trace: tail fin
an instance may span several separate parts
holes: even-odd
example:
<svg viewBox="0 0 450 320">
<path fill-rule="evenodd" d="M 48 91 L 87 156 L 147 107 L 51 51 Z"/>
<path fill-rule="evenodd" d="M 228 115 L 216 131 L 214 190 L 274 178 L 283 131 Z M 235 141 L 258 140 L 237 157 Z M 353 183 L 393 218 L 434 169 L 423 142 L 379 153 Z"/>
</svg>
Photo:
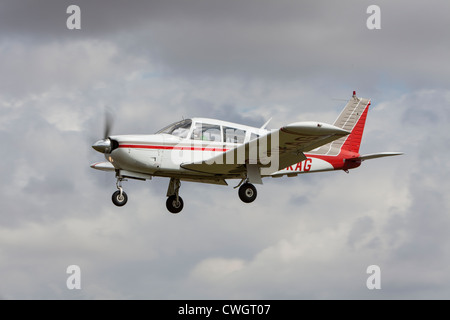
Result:
<svg viewBox="0 0 450 320">
<path fill-rule="evenodd" d="M 343 137 L 321 147 L 313 153 L 315 154 L 330 155 L 330 156 L 337 155 L 342 151 L 357 153 L 359 152 L 362 137 L 366 119 L 369 106 L 370 106 L 370 99 L 360 98 L 356 97 L 355 91 L 353 95 L 333 125 L 337 127 L 352 132 L 347 136 Z"/>
</svg>

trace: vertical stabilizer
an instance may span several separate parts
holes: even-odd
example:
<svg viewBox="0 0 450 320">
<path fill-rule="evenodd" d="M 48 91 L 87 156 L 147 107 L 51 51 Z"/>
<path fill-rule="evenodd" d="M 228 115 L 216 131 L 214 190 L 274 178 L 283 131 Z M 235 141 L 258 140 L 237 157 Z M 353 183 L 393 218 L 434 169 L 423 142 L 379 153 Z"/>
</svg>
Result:
<svg viewBox="0 0 450 320">
<path fill-rule="evenodd" d="M 370 105 L 370 99 L 360 98 L 356 97 L 355 91 L 353 95 L 333 125 L 337 127 L 351 132 L 351 134 L 341 138 L 319 148 L 318 150 L 311 152 L 313 154 L 328 155 L 332 156 L 337 155 L 343 150 L 351 152 L 358 153 L 359 151 L 367 115 L 368 109 Z"/>
</svg>

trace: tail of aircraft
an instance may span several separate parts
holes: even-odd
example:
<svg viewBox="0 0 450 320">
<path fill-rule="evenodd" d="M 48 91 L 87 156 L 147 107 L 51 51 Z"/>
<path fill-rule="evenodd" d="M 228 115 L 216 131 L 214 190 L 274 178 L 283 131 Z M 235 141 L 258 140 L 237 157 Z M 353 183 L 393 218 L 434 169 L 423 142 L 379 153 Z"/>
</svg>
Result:
<svg viewBox="0 0 450 320">
<path fill-rule="evenodd" d="M 357 97 L 354 91 L 353 96 L 348 102 L 343 110 L 336 120 L 333 125 L 337 127 L 352 132 L 347 136 L 343 137 L 319 148 L 311 153 L 314 153 L 312 154 L 335 156 L 339 154 L 343 151 L 358 154 L 359 152 L 360 146 L 368 111 L 370 104 L 370 99 L 360 98 Z"/>
<path fill-rule="evenodd" d="M 336 141 L 332 147 L 337 149 L 358 153 L 359 151 L 367 115 L 371 100 L 363 98 L 357 98 L 355 92 L 353 92 L 353 96 L 347 104 L 344 109 L 334 123 L 335 126 L 351 132 L 351 134 Z"/>
<path fill-rule="evenodd" d="M 394 152 L 383 152 L 364 155 L 360 155 L 359 152 L 367 115 L 370 104 L 370 99 L 360 98 L 356 97 L 355 91 L 353 91 L 353 96 L 348 102 L 343 110 L 336 120 L 333 125 L 344 130 L 351 132 L 348 136 L 343 137 L 321 147 L 316 150 L 311 151 L 311 154 L 319 157 L 324 156 L 340 156 L 340 158 L 344 159 L 343 166 L 337 165 L 338 162 L 334 164 L 336 168 L 347 170 L 348 169 L 358 167 L 362 161 L 378 158 L 392 156 L 401 155 L 404 153 Z"/>
</svg>

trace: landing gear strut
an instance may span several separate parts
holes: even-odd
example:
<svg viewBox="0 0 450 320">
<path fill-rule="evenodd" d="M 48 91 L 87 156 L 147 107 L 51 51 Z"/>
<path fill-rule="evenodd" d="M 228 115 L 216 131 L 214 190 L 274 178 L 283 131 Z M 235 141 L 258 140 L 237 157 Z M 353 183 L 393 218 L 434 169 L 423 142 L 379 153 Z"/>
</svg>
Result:
<svg viewBox="0 0 450 320">
<path fill-rule="evenodd" d="M 168 189 L 167 194 L 168 197 L 166 202 L 166 206 L 169 211 L 174 214 L 176 214 L 180 212 L 183 208 L 184 204 L 182 199 L 179 195 L 180 184 L 181 186 L 180 180 L 175 178 L 171 178 Z"/>
<path fill-rule="evenodd" d="M 238 193 L 241 200 L 246 203 L 250 203 L 254 201 L 255 200 L 257 195 L 257 191 L 254 185 L 250 183 L 246 182 L 240 186 L 239 191 Z"/>
<path fill-rule="evenodd" d="M 116 185 L 118 189 L 118 191 L 115 191 L 112 196 L 112 202 L 117 206 L 124 206 L 127 202 L 128 198 L 126 193 L 124 192 L 122 187 L 121 185 L 122 181 L 127 181 L 122 177 L 118 176 L 117 179 Z"/>
</svg>

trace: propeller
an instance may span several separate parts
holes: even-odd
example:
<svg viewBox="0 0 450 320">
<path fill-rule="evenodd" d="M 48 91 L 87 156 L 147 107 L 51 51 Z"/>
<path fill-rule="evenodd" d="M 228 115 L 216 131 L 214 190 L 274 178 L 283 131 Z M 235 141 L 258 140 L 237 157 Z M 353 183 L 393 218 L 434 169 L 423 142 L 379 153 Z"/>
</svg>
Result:
<svg viewBox="0 0 450 320">
<path fill-rule="evenodd" d="M 111 113 L 107 109 L 105 112 L 104 133 L 104 139 L 100 140 L 96 142 L 92 145 L 92 148 L 101 153 L 109 153 L 112 151 L 111 148 L 112 143 L 110 138 L 109 137 L 112 128 L 113 122 L 113 118 Z"/>
<path fill-rule="evenodd" d="M 105 113 L 104 133 L 104 139 L 107 139 L 109 136 L 112 128 L 113 122 L 113 118 L 111 112 L 108 110 L 106 110 Z"/>
</svg>

